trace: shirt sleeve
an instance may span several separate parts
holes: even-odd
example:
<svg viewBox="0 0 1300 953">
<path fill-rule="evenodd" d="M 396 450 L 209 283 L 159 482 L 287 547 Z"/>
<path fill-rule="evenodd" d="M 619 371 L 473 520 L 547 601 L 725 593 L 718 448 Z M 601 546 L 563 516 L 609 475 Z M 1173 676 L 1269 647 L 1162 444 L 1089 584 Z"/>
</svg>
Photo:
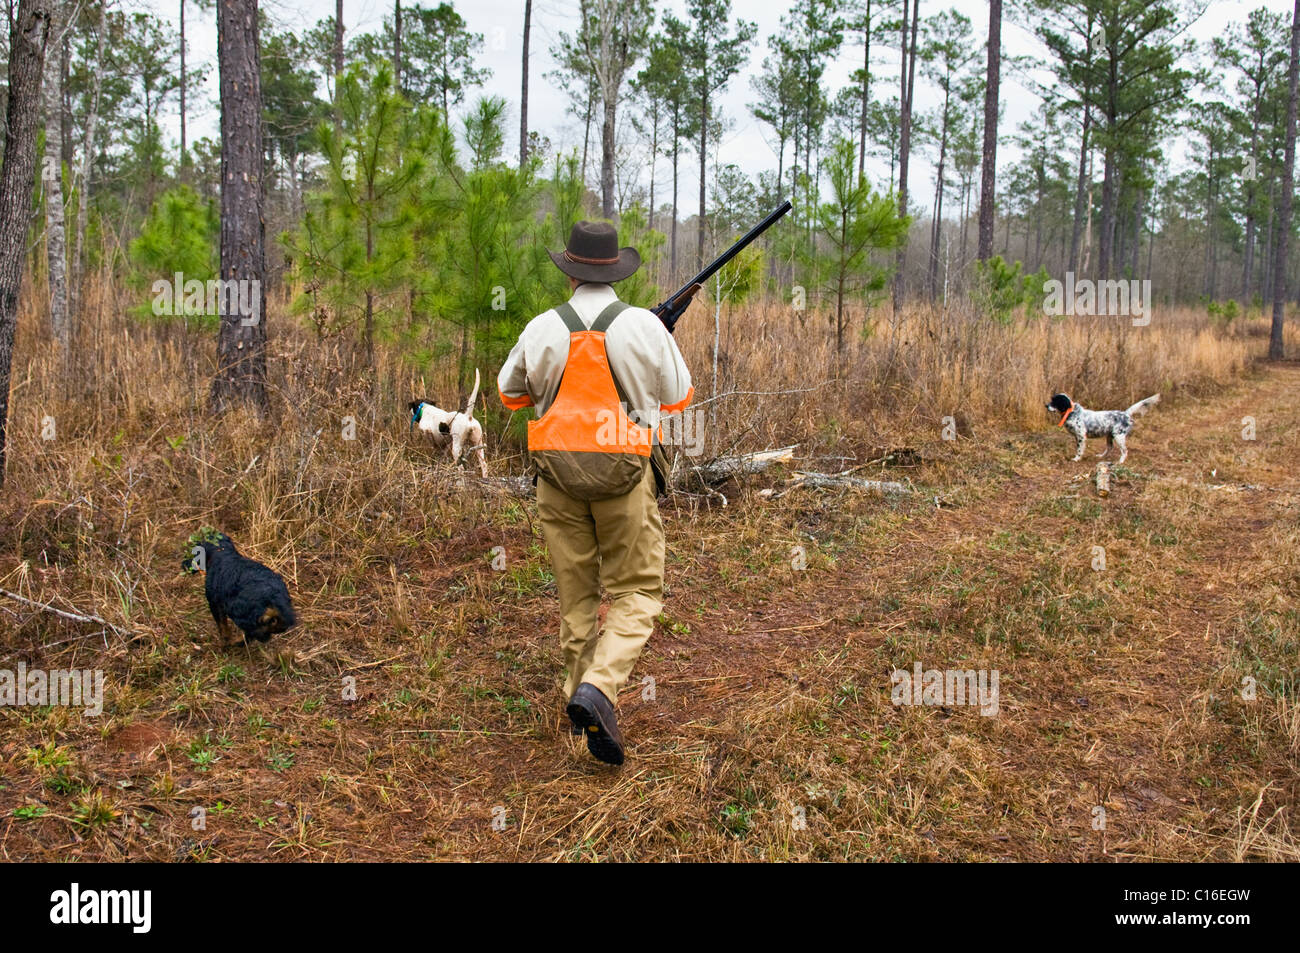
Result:
<svg viewBox="0 0 1300 953">
<path fill-rule="evenodd" d="M 664 342 L 663 353 L 660 363 L 660 412 L 666 414 L 678 413 L 688 406 L 693 396 L 693 388 L 690 373 L 673 336 L 660 325 L 661 336 Z"/>
<path fill-rule="evenodd" d="M 528 390 L 527 369 L 525 355 L 524 335 L 521 335 L 508 356 L 498 375 L 498 392 L 504 406 L 513 411 L 522 409 L 533 405 L 533 400 Z"/>
</svg>

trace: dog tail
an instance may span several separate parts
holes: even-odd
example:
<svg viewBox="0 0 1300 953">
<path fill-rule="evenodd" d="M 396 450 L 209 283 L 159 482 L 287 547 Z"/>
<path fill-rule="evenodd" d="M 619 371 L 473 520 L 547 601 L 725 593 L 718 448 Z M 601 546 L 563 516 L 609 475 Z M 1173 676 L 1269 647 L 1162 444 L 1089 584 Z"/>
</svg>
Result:
<svg viewBox="0 0 1300 953">
<path fill-rule="evenodd" d="M 475 406 L 480 384 L 480 376 L 479 369 L 475 368 L 475 383 L 471 394 L 466 405 L 465 413 L 467 417 L 473 417 L 473 411 Z"/>
<path fill-rule="evenodd" d="M 1126 413 L 1130 416 L 1134 416 L 1143 413 L 1152 406 L 1159 402 L 1160 398 L 1160 394 L 1156 394 L 1136 403 L 1127 409 Z"/>
</svg>

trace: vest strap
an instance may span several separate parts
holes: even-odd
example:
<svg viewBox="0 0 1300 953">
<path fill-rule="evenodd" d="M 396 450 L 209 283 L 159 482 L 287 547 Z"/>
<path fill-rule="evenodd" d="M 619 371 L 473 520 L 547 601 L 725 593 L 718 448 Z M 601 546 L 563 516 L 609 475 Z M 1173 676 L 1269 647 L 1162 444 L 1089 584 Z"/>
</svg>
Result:
<svg viewBox="0 0 1300 953">
<path fill-rule="evenodd" d="M 567 329 L 572 333 L 580 333 L 588 330 L 574 308 L 567 301 L 557 305 L 554 309 L 566 325 Z"/>
<path fill-rule="evenodd" d="M 626 302 L 615 300 L 608 305 L 597 317 L 591 326 L 590 330 L 596 332 L 605 332 L 617 317 L 630 306 Z"/>
</svg>

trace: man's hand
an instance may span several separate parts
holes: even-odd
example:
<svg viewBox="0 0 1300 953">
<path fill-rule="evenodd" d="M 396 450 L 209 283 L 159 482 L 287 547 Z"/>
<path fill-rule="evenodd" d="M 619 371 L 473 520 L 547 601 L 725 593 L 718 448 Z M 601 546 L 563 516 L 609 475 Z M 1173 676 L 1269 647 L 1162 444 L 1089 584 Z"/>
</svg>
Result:
<svg viewBox="0 0 1300 953">
<path fill-rule="evenodd" d="M 676 322 L 683 314 L 700 288 L 700 284 L 695 284 L 675 299 L 670 299 L 651 309 L 659 318 L 669 333 L 673 333 Z"/>
</svg>

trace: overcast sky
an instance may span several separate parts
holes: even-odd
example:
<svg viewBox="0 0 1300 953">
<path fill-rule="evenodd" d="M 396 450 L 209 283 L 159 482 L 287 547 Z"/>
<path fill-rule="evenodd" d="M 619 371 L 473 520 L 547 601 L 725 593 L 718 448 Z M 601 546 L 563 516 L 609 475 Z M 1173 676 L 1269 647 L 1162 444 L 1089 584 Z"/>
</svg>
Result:
<svg viewBox="0 0 1300 953">
<path fill-rule="evenodd" d="M 767 50 L 767 38 L 777 31 L 789 2 L 732 2 L 733 14 L 758 23 L 758 35 L 745 70 L 734 78 L 720 102 L 734 124 L 721 144 L 720 159 L 737 165 L 751 176 L 776 167 L 776 156 L 763 127 L 747 110 L 754 97 L 749 80 L 757 71 Z M 458 0 L 454 4 L 472 31 L 484 35 L 484 48 L 477 65 L 492 69 L 483 91 L 504 97 L 511 105 L 513 122 L 507 125 L 507 155 L 517 151 L 523 9 L 525 0 Z M 582 126 L 566 113 L 566 99 L 544 75 L 555 67 L 550 51 L 562 30 L 571 30 L 578 0 L 534 0 L 530 64 L 530 127 L 549 137 L 556 148 L 581 146 Z M 214 63 L 207 82 L 207 94 L 192 105 L 191 137 L 215 136 L 218 124 L 215 10 L 205 13 L 190 5 L 186 16 L 191 60 Z M 1244 21 L 1249 11 L 1261 5 L 1290 14 L 1291 0 L 1215 0 L 1190 33 L 1201 43 L 1223 33 L 1228 23 Z M 279 29 L 302 31 L 335 12 L 335 0 L 263 0 L 263 8 Z M 1038 102 L 1016 76 L 1004 72 L 1002 133 L 1008 135 L 1035 111 Z M 393 4 L 387 0 L 344 0 L 344 25 L 348 36 L 378 30 Z M 951 6 L 971 19 L 976 43 L 982 47 L 987 30 L 987 3 L 966 0 L 948 4 L 924 0 L 920 10 L 923 18 Z M 897 51 L 873 49 L 873 98 L 878 88 L 885 98 L 896 95 L 898 75 Z M 1003 49 L 1010 56 L 1046 54 L 1029 31 L 1003 17 Z M 828 73 L 828 86 L 832 92 L 848 84 L 851 71 L 861 63 L 861 45 L 847 39 L 839 58 Z M 123 0 L 128 9 L 146 8 L 176 25 L 180 0 Z M 917 75 L 917 108 L 923 110 L 938 104 L 938 93 Z M 934 170 L 923 151 L 914 152 L 912 175 L 932 182 Z M 695 202 L 688 172 L 681 192 L 682 215 L 694 214 Z M 1168 166 L 1177 169 L 1185 163 L 1185 145 L 1177 142 L 1168 149 Z M 668 0 L 657 5 L 684 15 L 685 0 Z M 999 151 L 999 168 L 1016 158 L 1013 150 L 1004 144 Z M 888 176 L 888 163 L 876 162 L 879 182 Z M 168 128 L 173 139 L 180 138 L 174 115 Z M 659 163 L 660 191 L 669 181 Z M 438 0 L 425 0 L 425 6 L 435 6 Z"/>
</svg>

